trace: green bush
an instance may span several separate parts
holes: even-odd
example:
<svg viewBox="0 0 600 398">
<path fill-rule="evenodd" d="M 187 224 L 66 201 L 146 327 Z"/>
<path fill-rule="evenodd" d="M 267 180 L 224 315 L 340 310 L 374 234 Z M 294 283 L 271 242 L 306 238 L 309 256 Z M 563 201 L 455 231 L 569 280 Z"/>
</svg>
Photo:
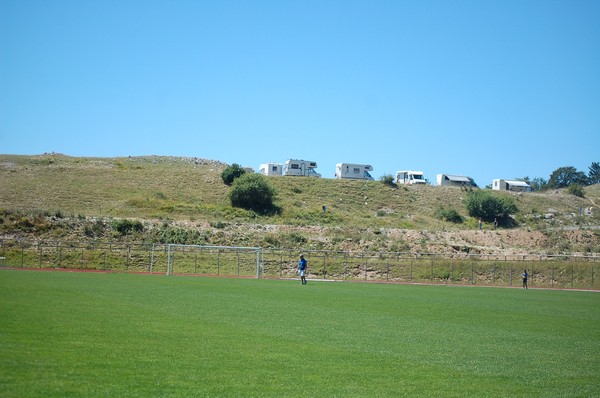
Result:
<svg viewBox="0 0 600 398">
<path fill-rule="evenodd" d="M 571 184 L 573 185 L 569 185 L 568 190 L 569 193 L 575 196 L 582 198 L 585 196 L 583 188 L 580 185 L 576 184 Z"/>
<path fill-rule="evenodd" d="M 231 186 L 234 181 L 241 176 L 247 172 L 238 164 L 234 163 L 226 168 L 225 168 L 221 174 L 221 178 L 226 185 Z"/>
<path fill-rule="evenodd" d="M 394 177 L 391 175 L 387 174 L 380 177 L 380 180 L 382 183 L 391 187 L 395 187 L 396 185 L 394 181 Z"/>
<path fill-rule="evenodd" d="M 463 221 L 463 217 L 454 209 L 446 209 L 442 207 L 439 207 L 435 212 L 435 217 L 442 220 L 451 222 L 456 223 L 462 223 Z"/>
<path fill-rule="evenodd" d="M 232 207 L 237 207 L 255 211 L 259 213 L 270 213 L 275 211 L 274 201 L 276 196 L 276 190 L 265 177 L 259 174 L 243 174 L 233 182 L 229 195 Z"/>
<path fill-rule="evenodd" d="M 497 196 L 489 191 L 475 190 L 468 193 L 466 200 L 466 207 L 470 216 L 480 218 L 485 221 L 489 221 L 490 222 L 497 218 L 499 222 L 508 220 L 509 216 L 517 212 L 518 210 L 511 197 Z"/>
<path fill-rule="evenodd" d="M 143 224 L 137 220 L 134 221 L 126 219 L 120 220 L 113 220 L 111 223 L 111 227 L 115 230 L 121 235 L 127 235 L 134 232 L 143 232 L 144 230 Z"/>
</svg>

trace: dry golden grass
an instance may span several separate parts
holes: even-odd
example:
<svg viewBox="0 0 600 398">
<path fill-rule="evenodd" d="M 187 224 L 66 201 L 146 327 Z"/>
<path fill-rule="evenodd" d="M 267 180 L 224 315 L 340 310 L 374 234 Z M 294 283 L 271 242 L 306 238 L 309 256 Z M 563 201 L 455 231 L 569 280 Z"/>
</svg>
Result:
<svg viewBox="0 0 600 398">
<path fill-rule="evenodd" d="M 280 177 L 269 177 L 278 193 L 276 204 L 282 209 L 281 214 L 273 216 L 259 216 L 251 212 L 232 208 L 227 197 L 228 189 L 219 176 L 226 165 L 221 162 L 190 158 L 160 157 L 156 156 L 121 158 L 77 158 L 54 154 L 35 156 L 0 155 L 0 209 L 54 212 L 92 217 L 122 217 L 150 219 L 225 221 L 279 224 L 339 226 L 360 228 L 452 229 L 472 229 L 475 222 L 468 217 L 463 201 L 468 192 L 457 188 L 425 186 L 390 187 L 378 181 L 366 181 Z M 530 194 L 496 193 L 513 197 L 520 211 L 516 216 L 522 226 L 537 227 L 591 224 L 598 224 L 600 193 L 598 186 L 586 187 L 586 198 L 579 198 L 569 194 L 564 190 Z M 437 220 L 434 212 L 441 207 L 457 210 L 467 221 L 462 224 L 454 224 Z M 544 215 L 551 212 L 556 215 L 553 222 L 544 221 Z M 580 212 L 592 207 L 592 217 L 581 216 Z"/>
</svg>

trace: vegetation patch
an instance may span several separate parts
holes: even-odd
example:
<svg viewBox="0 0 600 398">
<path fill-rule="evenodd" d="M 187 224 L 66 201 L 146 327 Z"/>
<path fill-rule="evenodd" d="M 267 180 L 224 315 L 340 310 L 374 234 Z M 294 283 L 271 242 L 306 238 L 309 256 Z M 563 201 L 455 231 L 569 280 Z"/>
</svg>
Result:
<svg viewBox="0 0 600 398">
<path fill-rule="evenodd" d="M 435 217 L 441 220 L 456 223 L 462 223 L 463 221 L 463 217 L 454 209 L 448 209 L 441 207 L 439 207 L 435 212 Z"/>
</svg>

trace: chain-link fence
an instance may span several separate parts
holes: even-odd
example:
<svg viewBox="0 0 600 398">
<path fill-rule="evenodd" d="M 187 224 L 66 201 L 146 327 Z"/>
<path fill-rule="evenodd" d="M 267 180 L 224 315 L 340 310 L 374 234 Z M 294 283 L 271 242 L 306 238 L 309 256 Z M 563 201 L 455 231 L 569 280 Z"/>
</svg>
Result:
<svg viewBox="0 0 600 398">
<path fill-rule="evenodd" d="M 308 277 L 315 279 L 407 283 L 424 283 L 490 286 L 520 286 L 524 269 L 529 275 L 529 287 L 600 290 L 600 256 L 540 255 L 477 255 L 460 253 L 455 255 L 423 253 L 324 251 L 302 251 L 295 249 L 263 249 L 260 261 L 260 276 L 268 278 L 295 278 L 299 253 L 304 253 L 309 262 Z M 168 245 L 160 244 L 106 242 L 34 241 L 5 239 L 0 241 L 0 258 L 4 258 L 0 266 L 15 268 L 50 268 L 128 272 L 159 273 L 167 274 L 168 268 Z M 230 248 L 208 248 L 197 247 L 192 251 L 177 254 L 172 260 L 173 274 L 240 276 L 257 276 L 255 256 Z"/>
<path fill-rule="evenodd" d="M 462 284 L 490 286 L 521 286 L 523 271 L 527 270 L 529 287 L 543 287 L 581 289 L 600 289 L 599 271 L 600 256 L 536 255 L 486 255 L 460 254 L 456 255 L 400 253 L 393 252 L 363 253 L 324 251 L 305 251 L 305 256 L 309 261 L 309 277 L 338 280 L 417 283 Z M 264 249 L 263 254 L 263 274 L 267 277 L 291 277 L 295 275 L 298 250 L 276 249 Z"/>
</svg>

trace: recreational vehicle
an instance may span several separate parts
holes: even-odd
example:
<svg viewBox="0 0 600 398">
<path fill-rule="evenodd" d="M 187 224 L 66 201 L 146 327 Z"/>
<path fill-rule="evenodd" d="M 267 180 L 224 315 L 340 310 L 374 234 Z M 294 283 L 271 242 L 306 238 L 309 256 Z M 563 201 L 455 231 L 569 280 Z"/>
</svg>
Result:
<svg viewBox="0 0 600 398">
<path fill-rule="evenodd" d="M 414 184 L 426 184 L 426 180 L 424 179 L 424 175 L 422 171 L 414 171 L 408 170 L 410 171 L 397 171 L 396 176 L 396 183 L 399 184 L 411 185 Z"/>
<path fill-rule="evenodd" d="M 531 192 L 532 190 L 530 185 L 523 181 L 511 180 L 497 179 L 493 179 L 492 188 L 494 190 L 503 190 L 517 192 Z"/>
<path fill-rule="evenodd" d="M 373 177 L 368 173 L 374 169 L 371 165 L 362 164 L 336 163 L 336 169 L 335 178 L 340 179 L 356 179 L 373 180 Z"/>
<path fill-rule="evenodd" d="M 290 159 L 285 161 L 283 173 L 286 176 L 300 176 L 317 177 L 321 177 L 321 175 L 314 170 L 317 166 L 317 162 L 312 161 Z"/>
<path fill-rule="evenodd" d="M 261 164 L 259 168 L 259 174 L 260 174 L 268 176 L 282 176 L 282 163 L 270 162 L 265 164 Z"/>
<path fill-rule="evenodd" d="M 470 187 L 479 188 L 473 179 L 473 178 L 467 176 L 444 174 L 437 174 L 437 186 L 457 186 Z"/>
</svg>

